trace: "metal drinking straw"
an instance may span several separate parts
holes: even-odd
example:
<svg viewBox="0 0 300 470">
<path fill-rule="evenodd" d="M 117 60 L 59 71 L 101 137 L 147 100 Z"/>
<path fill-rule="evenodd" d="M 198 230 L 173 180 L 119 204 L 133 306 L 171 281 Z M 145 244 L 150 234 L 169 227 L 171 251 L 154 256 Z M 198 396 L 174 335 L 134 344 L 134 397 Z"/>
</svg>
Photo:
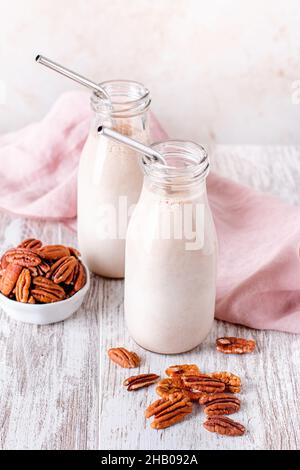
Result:
<svg viewBox="0 0 300 470">
<path fill-rule="evenodd" d="M 77 73 L 41 55 L 37 55 L 35 60 L 39 63 L 67 77 L 94 91 L 99 95 L 105 97 L 110 103 L 110 98 L 108 94 L 100 85 Z"/>
<path fill-rule="evenodd" d="M 140 153 L 145 155 L 155 162 L 159 162 L 164 165 L 167 165 L 167 163 L 163 156 L 158 152 L 152 148 L 145 145 L 137 141 L 109 128 L 101 125 L 98 129 L 98 134 L 105 136 L 125 145 L 135 150 Z"/>
</svg>

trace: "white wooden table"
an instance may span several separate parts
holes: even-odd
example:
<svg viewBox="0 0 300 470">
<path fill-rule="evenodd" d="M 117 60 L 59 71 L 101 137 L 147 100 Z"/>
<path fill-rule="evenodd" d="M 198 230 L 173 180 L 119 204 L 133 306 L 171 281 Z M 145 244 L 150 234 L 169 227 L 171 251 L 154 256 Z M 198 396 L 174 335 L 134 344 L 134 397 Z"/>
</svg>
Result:
<svg viewBox="0 0 300 470">
<path fill-rule="evenodd" d="M 84 305 L 73 317 L 64 322 L 45 326 L 38 326 L 20 323 L 10 320 L 2 311 L 0 315 L 0 448 L 5 449 L 97 449 L 98 445 L 99 338 L 99 304 L 96 300 L 99 296 L 100 283 L 94 279 Z M 68 244 L 75 242 L 76 236 L 59 224 L 50 224 L 14 219 L 2 213 L 0 217 L 0 242 L 15 244 L 32 234 L 46 242 L 53 243 L 57 241 Z"/>
<path fill-rule="evenodd" d="M 7 449 L 215 449 L 300 449 L 300 422 L 299 418 L 300 386 L 299 368 L 300 362 L 300 336 L 269 331 L 263 332 L 215 321 L 213 330 L 203 345 L 192 352 L 179 356 L 162 356 L 145 351 L 135 345 L 129 337 L 123 319 L 123 282 L 105 280 L 93 276 L 91 289 L 82 308 L 71 318 L 60 324 L 39 327 L 18 323 L 8 319 L 4 313 L 0 312 L 0 449 Z M 240 375 L 243 381 L 242 404 L 240 412 L 231 416 L 246 425 L 247 434 L 240 438 L 227 438 L 208 433 L 202 426 L 204 415 L 196 405 L 193 415 L 181 423 L 164 431 L 153 431 L 143 417 L 144 408 L 156 397 L 153 387 L 130 393 L 120 385 L 129 372 L 109 363 L 106 352 L 109 347 L 119 345 L 136 350 L 142 357 L 141 372 L 156 372 L 162 374 L 168 365 L 176 363 L 198 363 L 202 371 L 228 370 Z M 259 189 L 273 192 L 288 202 L 300 205 L 300 149 L 293 147 L 218 147 L 214 149 L 214 170 Z M 61 224 L 25 221 L 0 212 L 0 241 L 2 248 L 32 234 L 48 242 L 75 243 L 75 236 Z M 227 356 L 215 352 L 214 343 L 216 337 L 225 335 L 253 337 L 258 345 L 256 354 L 244 356 Z"/>
</svg>

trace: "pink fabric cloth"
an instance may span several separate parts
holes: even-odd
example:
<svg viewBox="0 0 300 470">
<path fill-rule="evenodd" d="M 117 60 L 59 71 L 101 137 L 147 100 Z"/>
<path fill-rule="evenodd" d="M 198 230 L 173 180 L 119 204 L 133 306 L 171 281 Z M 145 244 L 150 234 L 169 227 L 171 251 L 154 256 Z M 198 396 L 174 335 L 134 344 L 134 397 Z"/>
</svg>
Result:
<svg viewBox="0 0 300 470">
<path fill-rule="evenodd" d="M 217 293 L 216 318 L 261 329 L 273 329 L 300 333 L 300 209 L 283 203 L 277 199 L 232 182 L 212 173 L 208 179 L 208 194 L 216 225 L 220 247 Z M 79 157 L 87 135 L 90 117 L 89 99 L 87 93 L 71 92 L 61 96 L 44 119 L 17 132 L 0 137 L 0 175 L 1 179 L 0 194 L 0 207 L 15 214 L 29 217 L 62 220 L 74 227 L 76 218 L 76 180 Z M 151 123 L 154 140 L 166 139 L 166 135 L 152 114 Z"/>
<path fill-rule="evenodd" d="M 74 219 L 76 215 L 77 172 L 79 157 L 88 133 L 90 116 L 91 116 L 88 94 L 79 92 L 71 92 L 62 95 L 57 101 L 44 119 L 39 122 L 32 124 L 19 131 L 0 137 L 0 176 L 1 180 L 0 193 L 0 207 L 13 213 L 25 216 L 52 219 Z"/>
<path fill-rule="evenodd" d="M 216 316 L 220 319 L 260 329 L 272 329 L 300 333 L 300 208 L 285 204 L 276 198 L 253 190 L 211 173 L 208 183 L 208 193 L 217 231 L 219 243 L 219 266 L 217 290 Z"/>
</svg>

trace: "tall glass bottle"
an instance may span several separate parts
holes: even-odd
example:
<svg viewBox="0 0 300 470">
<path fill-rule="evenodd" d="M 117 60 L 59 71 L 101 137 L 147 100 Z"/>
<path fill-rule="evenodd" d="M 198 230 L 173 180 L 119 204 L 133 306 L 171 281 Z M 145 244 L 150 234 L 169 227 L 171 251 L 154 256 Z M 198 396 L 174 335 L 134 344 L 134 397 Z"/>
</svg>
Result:
<svg viewBox="0 0 300 470">
<path fill-rule="evenodd" d="M 78 180 L 78 237 L 79 247 L 84 260 L 91 271 L 102 276 L 114 278 L 124 278 L 125 252 L 125 242 L 127 226 L 132 208 L 139 198 L 143 178 L 139 165 L 139 158 L 135 151 L 125 146 L 97 134 L 97 130 L 100 125 L 105 125 L 111 127 L 121 133 L 147 144 L 150 142 L 148 115 L 151 100 L 149 91 L 141 84 L 133 81 L 118 80 L 105 82 L 101 85 L 110 97 L 111 104 L 93 94 L 91 100 L 91 104 L 94 114 L 89 135 L 83 150 L 80 161 Z"/>
<path fill-rule="evenodd" d="M 125 317 L 130 334 L 139 345 L 154 352 L 170 354 L 188 351 L 201 343 L 210 331 L 214 319 L 216 288 L 217 239 L 213 220 L 208 202 L 206 190 L 206 178 L 209 167 L 208 156 L 202 147 L 192 142 L 176 141 L 165 141 L 154 146 L 165 158 L 167 165 L 143 160 L 144 182 L 142 193 L 130 220 L 127 233 L 125 281 Z"/>
</svg>

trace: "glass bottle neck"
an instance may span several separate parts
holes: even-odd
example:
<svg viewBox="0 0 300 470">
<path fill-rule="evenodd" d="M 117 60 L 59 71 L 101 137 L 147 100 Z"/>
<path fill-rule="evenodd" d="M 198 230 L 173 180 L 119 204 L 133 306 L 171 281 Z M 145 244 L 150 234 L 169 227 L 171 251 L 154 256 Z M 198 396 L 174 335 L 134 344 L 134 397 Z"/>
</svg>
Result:
<svg viewBox="0 0 300 470">
<path fill-rule="evenodd" d="M 153 144 L 153 148 L 161 153 L 167 163 L 166 165 L 156 162 L 151 162 L 145 158 L 141 159 L 141 163 L 145 176 L 145 185 L 148 189 L 161 195 L 161 196 L 178 198 L 185 197 L 197 197 L 206 192 L 206 180 L 209 170 L 209 161 L 208 156 L 204 148 L 192 142 L 172 140 Z"/>
<path fill-rule="evenodd" d="M 95 114 L 92 124 L 91 132 L 97 132 L 99 125 L 106 125 L 125 135 L 140 139 L 146 143 L 149 141 L 148 130 L 148 111 L 151 101 L 149 90 L 140 83 L 126 80 L 116 80 L 101 83 L 102 88 L 105 90 L 110 98 L 110 102 L 101 98 L 94 92 L 91 97 L 91 107 Z"/>
<path fill-rule="evenodd" d="M 206 198 L 206 180 L 197 181 L 192 184 L 191 183 L 181 184 L 182 185 L 162 184 L 161 182 L 157 182 L 145 175 L 144 180 L 144 186 L 145 190 L 154 194 L 161 198 L 179 202 L 185 200 L 190 200 L 202 198 Z"/>
<path fill-rule="evenodd" d="M 118 119 L 130 118 L 144 114 L 149 108 L 151 103 L 150 92 L 144 85 L 138 82 L 123 80 L 115 80 L 111 81 L 108 81 L 101 83 L 101 87 L 106 91 L 111 101 L 105 100 L 95 93 L 92 94 L 91 99 L 91 107 L 96 114 L 101 114 L 105 116 L 109 116 L 113 119 Z"/>
</svg>

